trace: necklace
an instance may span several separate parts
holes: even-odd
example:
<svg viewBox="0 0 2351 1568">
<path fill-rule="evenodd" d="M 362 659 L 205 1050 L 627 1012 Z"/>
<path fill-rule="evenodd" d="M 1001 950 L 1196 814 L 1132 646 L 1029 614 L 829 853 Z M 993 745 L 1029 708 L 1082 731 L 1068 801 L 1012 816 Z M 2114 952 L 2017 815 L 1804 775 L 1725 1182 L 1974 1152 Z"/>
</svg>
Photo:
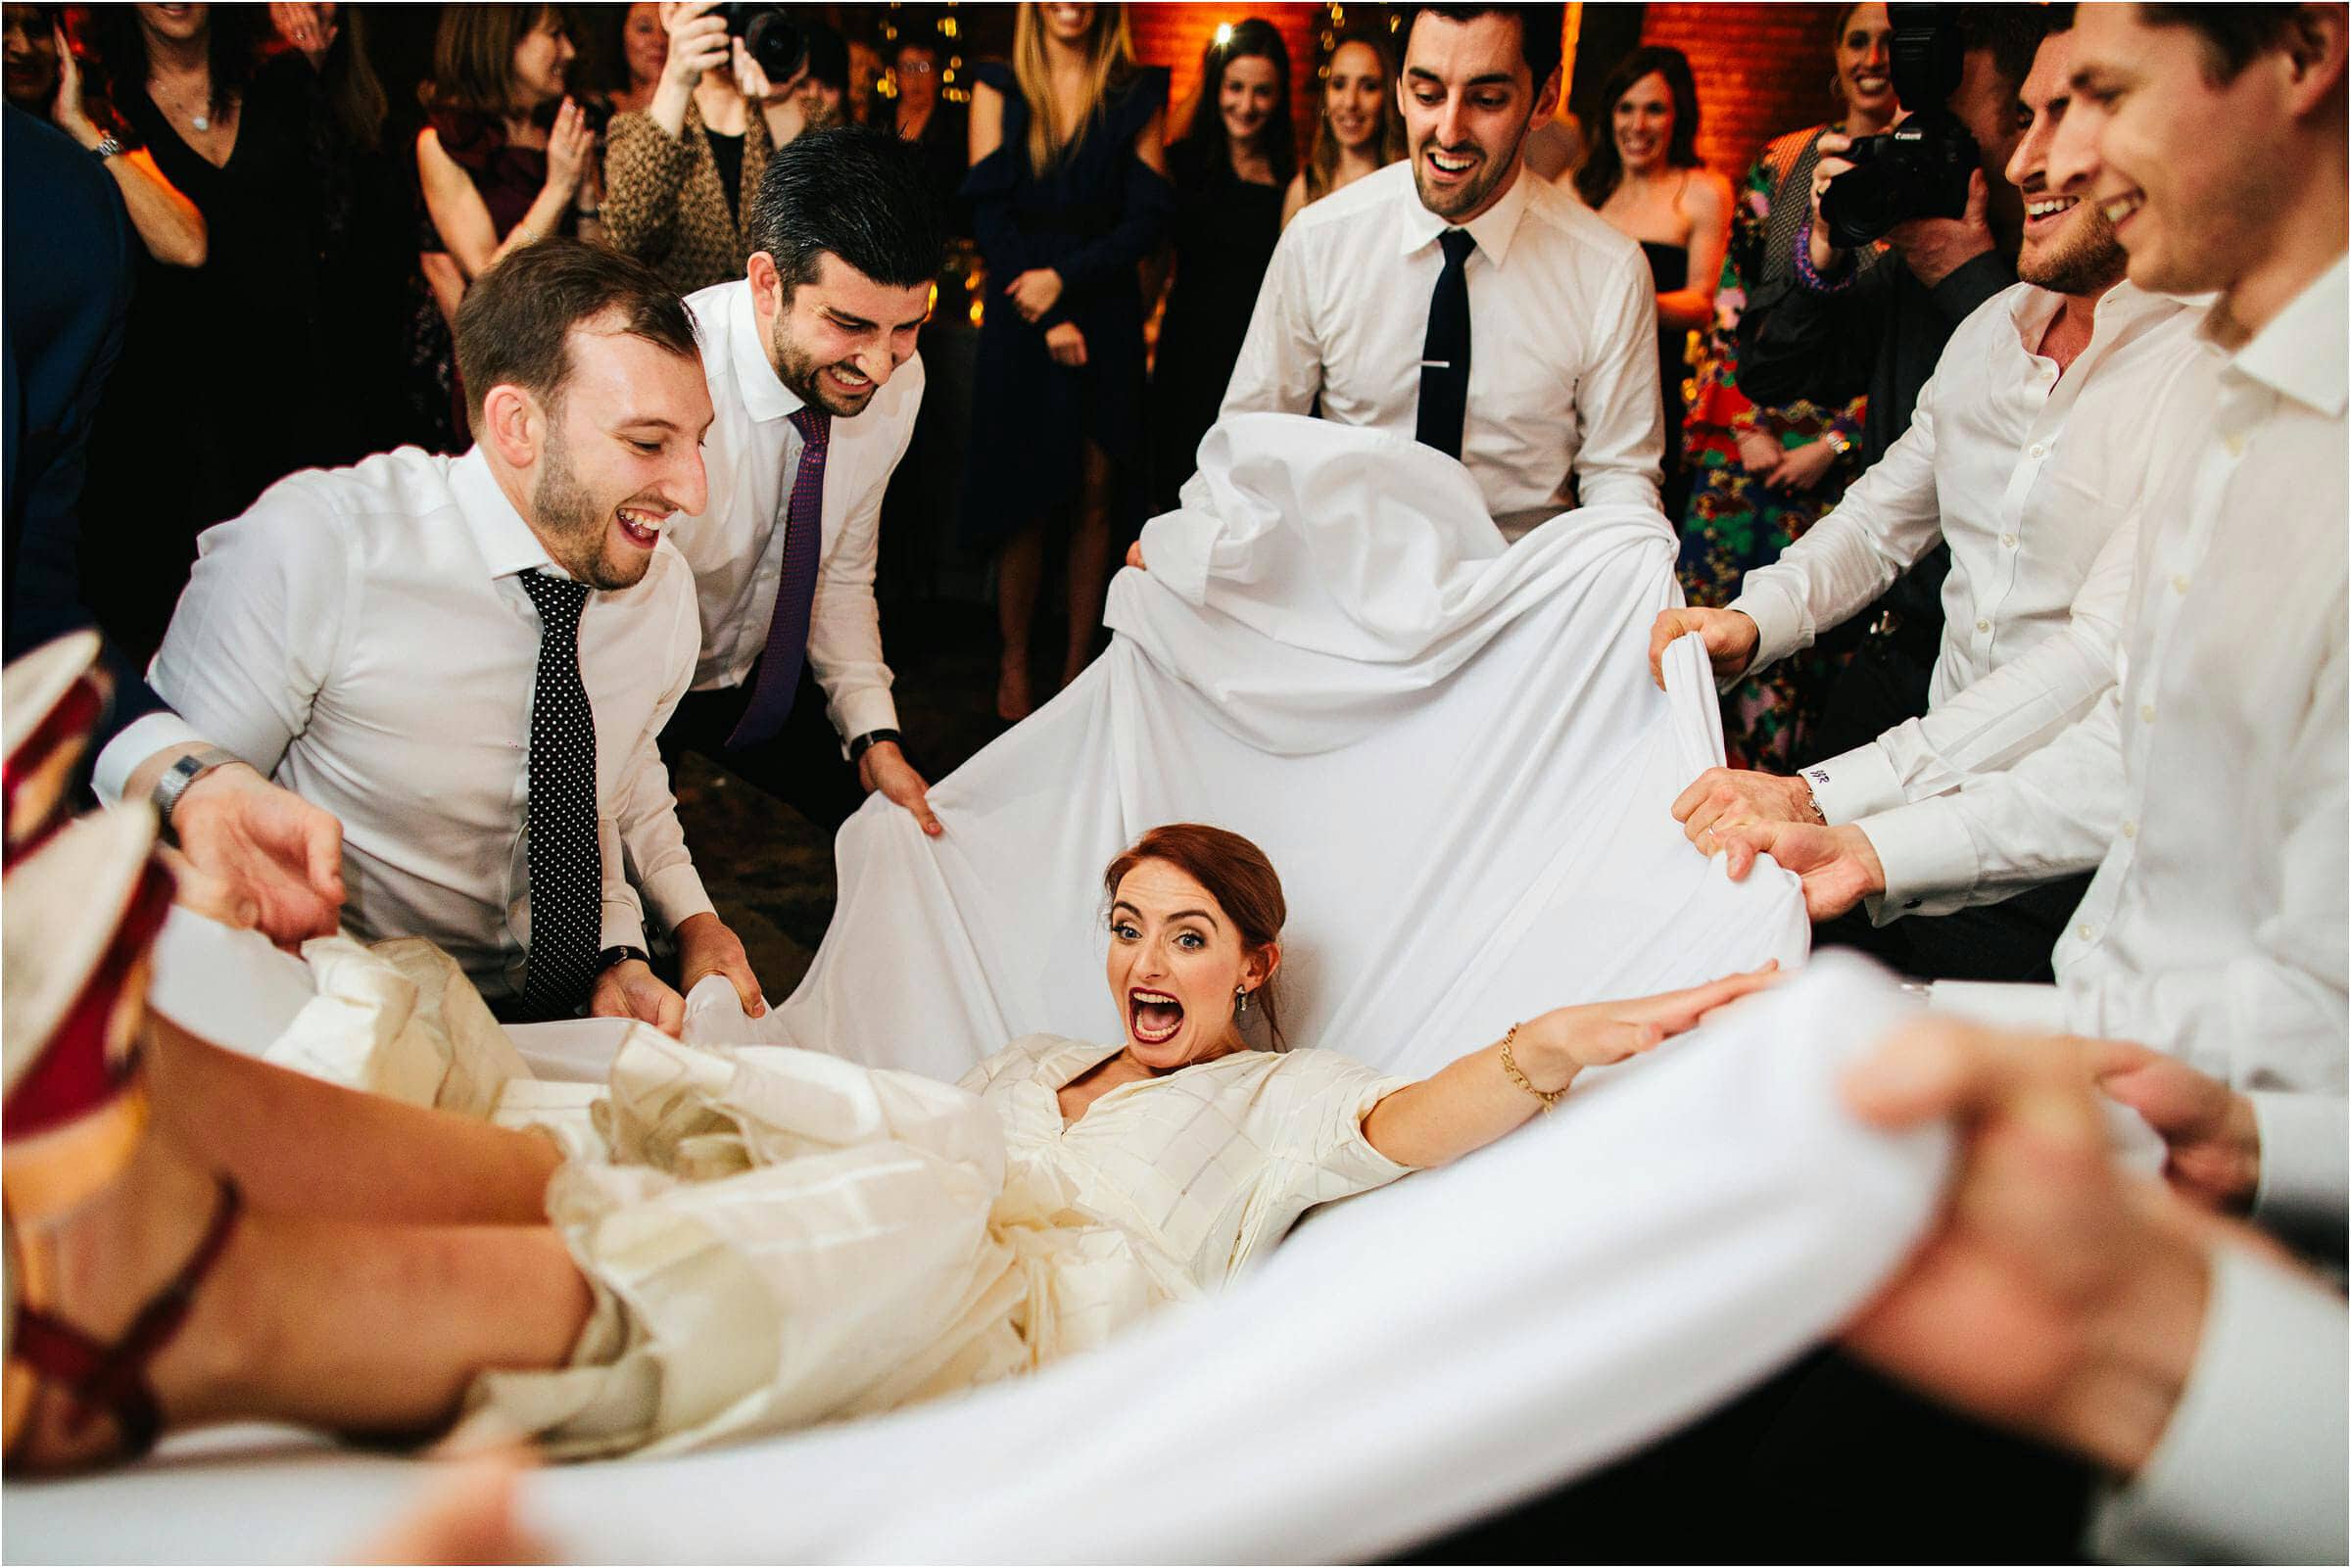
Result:
<svg viewBox="0 0 2351 1568">
<path fill-rule="evenodd" d="M 211 93 L 208 85 L 198 94 L 196 106 L 192 109 L 176 103 L 163 106 L 170 113 L 185 117 L 192 129 L 199 133 L 209 132 L 213 128 Z"/>
</svg>

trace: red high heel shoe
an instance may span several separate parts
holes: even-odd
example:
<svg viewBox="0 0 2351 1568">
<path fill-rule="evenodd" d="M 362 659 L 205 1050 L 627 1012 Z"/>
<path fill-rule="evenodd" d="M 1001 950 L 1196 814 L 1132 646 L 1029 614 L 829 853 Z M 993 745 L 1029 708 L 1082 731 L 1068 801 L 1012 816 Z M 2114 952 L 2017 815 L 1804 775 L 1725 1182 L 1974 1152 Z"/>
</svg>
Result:
<svg viewBox="0 0 2351 1568">
<path fill-rule="evenodd" d="M 92 731 L 111 699 L 111 682 L 98 660 L 102 645 L 98 633 L 84 630 L 56 640 L 9 664 L 0 680 L 0 861 L 11 867 L 63 822 L 63 808 Z"/>
<path fill-rule="evenodd" d="M 66 1322 L 52 1310 L 59 1283 L 48 1230 L 121 1174 L 146 1127 L 147 1104 L 138 1062 L 151 945 L 169 908 L 172 879 L 153 857 L 154 818 L 142 807 L 101 813 L 59 827 L 25 828 L 53 809 L 21 794 L 21 787 L 56 769 L 67 778 L 85 739 L 44 720 L 26 727 L 44 753 L 37 766 L 21 770 L 14 750 L 7 756 L 10 862 L 4 884 L 9 911 L 0 974 L 0 1054 L 5 1058 L 5 1099 L 0 1104 L 0 1178 L 6 1230 L 5 1453 L 13 1464 L 43 1422 L 34 1419 L 52 1395 L 68 1402 L 57 1433 L 84 1457 L 143 1451 L 161 1431 L 161 1413 L 145 1369 L 183 1324 L 194 1292 L 224 1250 L 240 1209 L 235 1189 L 224 1183 L 205 1236 L 186 1261 L 111 1347 Z M 114 1423 L 112 1449 L 79 1441 L 101 1416 Z"/>
</svg>

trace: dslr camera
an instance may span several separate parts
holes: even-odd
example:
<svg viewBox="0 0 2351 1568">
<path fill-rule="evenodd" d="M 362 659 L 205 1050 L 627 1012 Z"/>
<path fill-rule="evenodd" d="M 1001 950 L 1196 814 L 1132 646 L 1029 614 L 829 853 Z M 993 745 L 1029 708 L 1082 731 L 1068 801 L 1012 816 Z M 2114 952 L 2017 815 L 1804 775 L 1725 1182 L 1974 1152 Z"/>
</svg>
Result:
<svg viewBox="0 0 2351 1568">
<path fill-rule="evenodd" d="M 1964 214 L 1971 173 L 1979 167 L 1981 155 L 1975 138 L 1946 105 L 1963 76 L 1965 44 L 1945 5 L 1894 3 L 1888 7 L 1893 29 L 1892 79 L 1896 95 L 1909 116 L 1886 133 L 1856 139 L 1845 157 L 1856 166 L 1833 179 L 1821 195 L 1820 214 L 1837 247 L 1850 249 L 1874 242 L 1898 223 L 1915 217 L 1958 217 Z"/>
<path fill-rule="evenodd" d="M 730 36 L 742 39 L 747 52 L 772 84 L 783 84 L 800 70 L 807 57 L 808 33 L 789 17 L 790 6 L 770 3 L 722 3 L 715 10 L 725 19 Z"/>
</svg>

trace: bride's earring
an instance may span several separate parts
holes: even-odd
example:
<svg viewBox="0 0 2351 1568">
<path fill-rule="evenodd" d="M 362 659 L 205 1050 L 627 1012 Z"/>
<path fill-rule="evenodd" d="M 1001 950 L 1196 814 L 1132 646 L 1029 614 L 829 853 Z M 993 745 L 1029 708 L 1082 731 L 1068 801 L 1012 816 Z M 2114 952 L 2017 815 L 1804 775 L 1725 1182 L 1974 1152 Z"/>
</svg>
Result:
<svg viewBox="0 0 2351 1568">
<path fill-rule="evenodd" d="M 1248 1010 L 1250 997 L 1247 988 L 1240 986 L 1235 986 L 1236 1006 L 1236 1017 L 1245 1016 Z"/>
</svg>

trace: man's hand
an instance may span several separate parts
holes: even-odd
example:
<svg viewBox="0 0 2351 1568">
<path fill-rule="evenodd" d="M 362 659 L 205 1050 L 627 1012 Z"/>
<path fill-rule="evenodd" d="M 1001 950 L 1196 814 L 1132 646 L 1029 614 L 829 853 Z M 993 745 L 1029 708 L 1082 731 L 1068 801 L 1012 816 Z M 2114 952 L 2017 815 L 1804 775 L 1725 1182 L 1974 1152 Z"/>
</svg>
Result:
<svg viewBox="0 0 2351 1568">
<path fill-rule="evenodd" d="M 2140 1045 L 2116 1041 L 2086 1042 L 2099 1087 L 2109 1096 L 2136 1112 L 2163 1138 L 2168 1152 L 2164 1175 L 2176 1192 L 2209 1209 L 2236 1214 L 2249 1212 L 2257 1193 L 2261 1169 L 2259 1127 L 2252 1102 L 2227 1085 L 2174 1059 Z"/>
<path fill-rule="evenodd" d="M 1838 453 L 1824 441 L 1816 440 L 1786 451 L 1763 480 L 1768 487 L 1789 494 L 1809 492 L 1834 466 Z"/>
<path fill-rule="evenodd" d="M 944 830 L 928 805 L 926 783 L 906 760 L 897 742 L 880 741 L 868 747 L 858 761 L 858 775 L 861 785 L 869 791 L 878 791 L 912 814 L 926 834 L 936 838 Z"/>
<path fill-rule="evenodd" d="M 1012 279 L 1004 291 L 1024 319 L 1033 324 L 1056 306 L 1064 290 L 1064 280 L 1058 271 L 1047 266 L 1023 271 Z"/>
<path fill-rule="evenodd" d="M 179 877 L 177 900 L 211 917 L 236 927 L 256 928 L 289 951 L 308 938 L 335 934 L 346 890 L 341 872 L 342 827 L 332 815 L 268 781 L 247 765 L 236 763 L 214 768 L 191 784 L 173 808 L 172 827 L 181 846 L 165 854 Z M 143 777 L 147 787 L 125 798 L 145 798 L 164 770 L 189 747 L 172 747 L 142 765 L 132 779 L 134 790 Z"/>
<path fill-rule="evenodd" d="M 1803 779 L 1783 777 L 1745 769 L 1709 768 L 1678 796 L 1670 809 L 1675 820 L 1684 824 L 1686 835 L 1696 844 L 1707 832 L 1739 826 L 1771 822 L 1825 824 Z"/>
<path fill-rule="evenodd" d="M 713 913 L 703 913 L 681 922 L 672 933 L 678 948 L 681 972 L 681 991 L 690 994 L 701 979 L 713 974 L 724 975 L 733 986 L 746 1016 L 756 1018 L 768 1011 L 744 947 L 738 936 Z"/>
<path fill-rule="evenodd" d="M 590 1016 L 620 1018 L 648 1022 L 672 1038 L 681 1036 L 686 1005 L 681 994 L 662 981 L 644 961 L 631 958 L 609 967 L 597 977 L 591 993 Z"/>
<path fill-rule="evenodd" d="M 2179 1401 L 2200 1337 L 2209 1290 L 2205 1223 L 2157 1186 L 2129 1182 L 2112 1164 L 2084 1054 L 2075 1042 L 2005 1035 L 1941 1019 L 1911 1023 L 1845 1078 L 1846 1101 L 1864 1121 L 1895 1130 L 1948 1119 L 1959 1132 L 1958 1165 L 1939 1223 L 1897 1275 L 1844 1332 L 1845 1346 L 1888 1373 L 1958 1408 L 2079 1452 L 2127 1477 L 2145 1463 Z"/>
<path fill-rule="evenodd" d="M 1747 878 L 1759 854 L 1768 852 L 1783 869 L 1799 876 L 1809 920 L 1817 924 L 1842 916 L 1867 897 L 1885 891 L 1883 866 L 1865 833 L 1856 826 L 1826 827 L 1792 823 L 1765 823 L 1719 830 L 1695 842 L 1703 852 L 1720 847 L 1727 855 L 1726 873 L 1733 882 Z"/>
<path fill-rule="evenodd" d="M 1972 170 L 1964 214 L 1958 219 L 1917 218 L 1895 225 L 1885 236 L 1921 283 L 1933 289 L 1963 264 L 1994 249 L 1994 239 L 1986 217 L 1990 184 L 1981 169 Z"/>
<path fill-rule="evenodd" d="M 1128 546 L 1125 559 L 1125 564 L 1138 570 L 1148 570 L 1138 539 Z"/>
<path fill-rule="evenodd" d="M 1756 623 L 1743 611 L 1696 607 L 1684 607 L 1661 610 L 1653 625 L 1650 648 L 1650 662 L 1655 683 L 1663 690 L 1665 685 L 1661 668 L 1662 652 L 1681 637 L 1695 631 L 1701 634 L 1717 681 L 1745 674 L 1760 638 Z"/>
</svg>

